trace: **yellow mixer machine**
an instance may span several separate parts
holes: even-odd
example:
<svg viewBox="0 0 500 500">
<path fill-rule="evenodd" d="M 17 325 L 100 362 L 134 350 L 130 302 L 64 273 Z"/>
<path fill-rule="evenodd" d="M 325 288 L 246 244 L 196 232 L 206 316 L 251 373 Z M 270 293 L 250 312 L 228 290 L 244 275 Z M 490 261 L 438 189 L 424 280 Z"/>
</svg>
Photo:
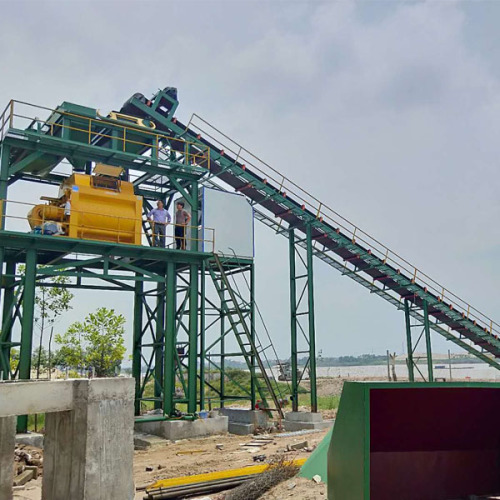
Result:
<svg viewBox="0 0 500 500">
<path fill-rule="evenodd" d="M 28 213 L 28 220 L 32 229 L 41 228 L 47 223 L 57 224 L 59 234 L 73 238 L 107 241 L 141 245 L 141 229 L 142 197 L 134 194 L 133 184 L 120 179 L 123 168 L 102 164 L 97 164 L 92 175 L 81 174 L 75 173 L 61 184 L 58 198 L 41 197 L 49 204 L 38 204 Z"/>
</svg>

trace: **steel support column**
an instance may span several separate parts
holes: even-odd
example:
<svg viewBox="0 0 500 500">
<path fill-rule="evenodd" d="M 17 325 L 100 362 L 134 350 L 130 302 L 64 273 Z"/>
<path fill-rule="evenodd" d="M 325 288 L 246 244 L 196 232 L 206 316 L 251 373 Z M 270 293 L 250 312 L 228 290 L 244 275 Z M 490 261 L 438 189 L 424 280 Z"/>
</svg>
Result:
<svg viewBox="0 0 500 500">
<path fill-rule="evenodd" d="M 255 273 L 254 264 L 252 263 L 250 270 L 250 328 L 252 341 L 255 346 L 256 344 L 255 314 Z M 256 358 L 254 354 L 251 358 L 251 370 L 250 368 L 251 376 L 251 408 L 254 409 L 256 404 L 256 391 L 255 382 Z"/>
<path fill-rule="evenodd" d="M 225 299 L 224 285 L 225 284 L 221 283 L 222 290 L 220 296 L 221 307 L 220 308 L 220 400 L 220 406 L 224 408 L 225 382 L 225 313 L 224 309 L 222 305 Z"/>
<path fill-rule="evenodd" d="M 290 276 L 290 317 L 291 321 L 290 325 L 291 329 L 291 372 L 292 392 L 291 396 L 292 400 L 292 411 L 298 411 L 298 364 L 297 331 L 297 317 L 296 276 L 295 253 L 295 233 L 293 229 L 289 231 L 289 254 Z"/>
<path fill-rule="evenodd" d="M 165 336 L 165 283 L 158 283 L 157 288 L 156 326 L 155 343 L 154 350 L 155 348 L 154 385 L 155 409 L 159 409 L 162 407 L 161 398 L 165 396 L 162 394 L 161 381 L 164 380 L 164 360 L 165 354 L 164 349 L 164 345 L 166 345 Z"/>
<path fill-rule="evenodd" d="M 173 414 L 175 407 L 174 401 L 175 385 L 176 333 L 176 307 L 177 283 L 176 264 L 170 261 L 167 264 L 165 311 L 166 310 L 164 354 L 164 414 L 168 416 Z"/>
<path fill-rule="evenodd" d="M 309 329 L 309 345 L 310 367 L 310 379 L 311 401 L 311 412 L 317 412 L 317 396 L 316 373 L 316 358 L 315 335 L 314 291 L 313 272 L 313 257 L 312 234 L 312 228 L 310 224 L 308 224 L 306 238 L 307 236 L 307 263 L 308 285 Z"/>
<path fill-rule="evenodd" d="M 143 294 L 144 288 L 143 281 L 138 280 L 135 284 L 134 297 L 134 312 L 133 335 L 133 351 L 132 374 L 135 379 L 135 415 L 140 415 L 141 382 L 141 374 L 142 336 L 143 314 Z M 137 277 L 142 276 L 136 273 Z"/>
<path fill-rule="evenodd" d="M 199 237 L 198 230 L 198 194 L 199 190 L 197 181 L 192 182 L 191 195 L 191 232 L 191 250 L 197 251 L 199 247 L 199 243 L 198 241 Z"/>
<path fill-rule="evenodd" d="M 15 279 L 16 263 L 12 261 L 7 261 L 6 266 L 4 280 L 4 295 L 2 321 L 2 329 L 5 336 L 4 341 L 0 347 L 0 366 L 1 378 L 6 380 L 10 378 L 10 364 L 12 333 L 12 324 L 13 306 L 15 298 L 15 294 L 14 285 Z"/>
<path fill-rule="evenodd" d="M 32 249 L 28 249 L 26 255 L 26 265 L 24 279 L 24 290 L 22 304 L 21 341 L 19 364 L 19 379 L 30 379 L 33 332 L 35 301 L 36 273 L 36 263 L 37 259 L 36 250 Z M 18 432 L 26 432 L 27 428 L 28 418 L 26 415 L 18 417 Z"/>
<path fill-rule="evenodd" d="M 415 379 L 414 374 L 414 367 L 413 352 L 412 337 L 411 328 L 410 307 L 407 299 L 404 301 L 405 315 L 406 334 L 407 344 L 407 361 L 409 381 L 413 383 Z"/>
<path fill-rule="evenodd" d="M 426 300 L 423 301 L 424 325 L 425 336 L 426 348 L 427 359 L 428 373 L 428 382 L 433 382 L 434 380 L 433 373 L 431 340 L 430 331 L 430 326 L 428 312 L 428 305 Z"/>
<path fill-rule="evenodd" d="M 200 345 L 200 381 L 199 390 L 200 410 L 205 410 L 205 382 L 206 344 L 205 329 L 206 331 L 206 320 L 205 316 L 206 312 L 206 306 L 205 302 L 206 298 L 206 263 L 202 262 L 201 266 L 200 287 Z"/>
<path fill-rule="evenodd" d="M 197 400 L 197 367 L 198 355 L 197 351 L 198 339 L 198 285 L 199 287 L 198 276 L 199 268 L 197 264 L 190 264 L 190 271 L 189 300 L 189 339 L 188 362 L 188 413 L 194 414 L 196 412 Z"/>
</svg>

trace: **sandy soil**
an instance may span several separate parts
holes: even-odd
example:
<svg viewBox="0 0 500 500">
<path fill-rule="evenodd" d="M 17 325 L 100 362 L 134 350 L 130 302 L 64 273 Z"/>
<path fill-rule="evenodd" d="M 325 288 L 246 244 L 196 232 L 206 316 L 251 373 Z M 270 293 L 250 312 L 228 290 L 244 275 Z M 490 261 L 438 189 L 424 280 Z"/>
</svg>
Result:
<svg viewBox="0 0 500 500">
<path fill-rule="evenodd" d="M 308 441 L 308 447 L 316 446 L 323 438 L 327 431 L 288 437 L 274 437 L 273 442 L 265 446 L 248 448 L 241 445 L 252 440 L 252 436 L 241 436 L 227 435 L 195 439 L 189 439 L 163 445 L 148 451 L 136 451 L 134 461 L 134 475 L 137 487 L 151 484 L 159 479 L 212 472 L 254 465 L 253 456 L 263 454 L 268 457 L 277 453 L 285 453 L 287 445 Z M 311 453 L 301 450 L 296 452 L 289 452 L 285 455 L 291 458 L 307 458 Z M 223 445 L 223 450 L 217 450 L 216 445 Z M 147 472 L 145 467 L 152 467 L 153 471 Z M 142 498 L 142 494 L 137 494 L 136 499 Z"/>
</svg>

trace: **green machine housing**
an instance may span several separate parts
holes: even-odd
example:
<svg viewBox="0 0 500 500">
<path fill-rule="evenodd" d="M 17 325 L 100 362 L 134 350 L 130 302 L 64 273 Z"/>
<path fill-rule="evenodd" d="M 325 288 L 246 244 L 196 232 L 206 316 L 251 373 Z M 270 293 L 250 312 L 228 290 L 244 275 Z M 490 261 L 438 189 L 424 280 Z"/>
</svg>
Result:
<svg viewBox="0 0 500 500">
<path fill-rule="evenodd" d="M 500 383 L 368 383 L 346 382 L 344 387 L 328 453 L 328 499 L 333 500 L 456 500 L 475 495 L 500 495 Z"/>
</svg>

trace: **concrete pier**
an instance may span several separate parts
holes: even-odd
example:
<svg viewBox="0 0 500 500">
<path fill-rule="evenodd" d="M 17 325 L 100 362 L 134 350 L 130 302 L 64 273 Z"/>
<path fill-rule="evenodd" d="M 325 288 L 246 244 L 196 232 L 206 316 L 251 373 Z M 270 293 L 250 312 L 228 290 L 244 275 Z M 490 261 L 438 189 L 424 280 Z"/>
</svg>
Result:
<svg viewBox="0 0 500 500">
<path fill-rule="evenodd" d="M 135 427 L 136 431 L 154 435 L 173 441 L 183 439 L 208 436 L 227 433 L 228 431 L 228 417 L 224 416 L 218 416 L 213 418 L 199 419 L 193 421 L 181 420 L 142 422 L 136 422 Z"/>
<path fill-rule="evenodd" d="M 303 412 L 289 412 L 285 414 L 285 418 L 283 421 L 283 425 L 286 431 L 296 431 L 310 429 L 314 430 L 319 429 L 326 429 L 333 425 L 333 420 L 323 420 L 321 413 Z"/>
<path fill-rule="evenodd" d="M 0 418 L 0 499 L 11 500 L 12 498 L 13 472 L 13 463 L 15 443 L 16 417 L 12 416 Z"/>
<path fill-rule="evenodd" d="M 2 472 L 7 469 L 2 465 L 9 463 L 10 477 L 6 479 L 0 473 L 0 498 L 11 498 L 3 495 L 2 487 L 12 495 L 12 474 L 15 430 L 11 423 L 2 423 L 8 421 L 15 422 L 15 415 L 34 413 L 46 413 L 44 448 L 44 473 L 42 487 L 42 500 L 115 500 L 132 500 L 134 496 L 133 471 L 133 444 L 134 380 L 130 378 L 115 378 L 111 379 L 87 379 L 35 382 L 0 382 L 0 468 Z M 2 432 L 8 425 L 9 431 Z"/>
<path fill-rule="evenodd" d="M 257 428 L 267 429 L 269 426 L 269 418 L 266 412 L 258 410 L 252 410 L 236 408 L 220 408 L 218 411 L 223 415 L 229 417 L 228 429 L 229 433 L 240 435 L 244 435 L 253 434 Z"/>
</svg>

